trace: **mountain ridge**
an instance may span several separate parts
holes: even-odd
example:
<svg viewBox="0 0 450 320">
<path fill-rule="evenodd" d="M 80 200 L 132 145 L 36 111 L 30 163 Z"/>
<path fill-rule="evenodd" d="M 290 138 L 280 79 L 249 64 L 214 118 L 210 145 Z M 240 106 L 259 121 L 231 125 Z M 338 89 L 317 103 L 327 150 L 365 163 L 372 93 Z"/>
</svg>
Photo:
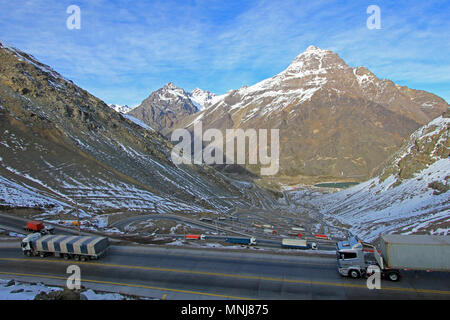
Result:
<svg viewBox="0 0 450 320">
<path fill-rule="evenodd" d="M 171 128 L 177 124 L 180 119 L 199 112 L 207 107 L 216 95 L 210 92 L 197 88 L 191 92 L 187 92 L 173 83 L 169 82 L 159 89 L 153 92 L 134 109 L 126 113 L 142 121 L 163 134 L 169 132 Z"/>
<path fill-rule="evenodd" d="M 173 145 L 154 130 L 141 125 L 114 110 L 102 101 L 26 53 L 11 47 L 1 47 L 0 52 L 0 119 L 2 134 L 0 140 L 0 206 L 5 208 L 16 207 L 34 207 L 48 214 L 65 214 L 72 211 L 77 202 L 83 214 L 104 213 L 121 211 L 172 212 L 184 213 L 215 212 L 229 209 L 232 203 L 217 196 L 238 197 L 236 201 L 244 205 L 246 196 L 225 177 L 211 168 L 188 165 L 175 166 L 170 155 Z"/>
<path fill-rule="evenodd" d="M 193 123 L 200 120 L 204 122 L 204 130 L 211 128 L 219 129 L 223 131 L 229 128 L 280 129 L 281 145 L 280 174 L 291 176 L 316 176 L 363 180 L 369 178 L 377 166 L 396 151 L 406 137 L 419 127 L 442 113 L 448 106 L 445 100 L 430 93 L 399 86 L 390 80 L 378 78 L 365 67 L 350 67 L 335 52 L 310 46 L 307 50 L 297 56 L 287 68 L 278 74 L 253 85 L 230 91 L 223 95 L 215 97 L 212 104 L 202 111 L 183 116 L 170 130 L 166 130 L 162 133 L 167 136 L 176 128 L 186 128 L 192 131 Z M 258 169 L 247 166 L 255 174 Z"/>
</svg>

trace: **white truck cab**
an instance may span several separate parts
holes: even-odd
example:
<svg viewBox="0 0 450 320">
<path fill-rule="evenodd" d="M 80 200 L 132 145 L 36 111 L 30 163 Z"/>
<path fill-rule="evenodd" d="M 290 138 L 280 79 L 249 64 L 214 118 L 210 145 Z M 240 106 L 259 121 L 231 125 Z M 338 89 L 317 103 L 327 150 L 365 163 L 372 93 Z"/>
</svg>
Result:
<svg viewBox="0 0 450 320">
<path fill-rule="evenodd" d="M 354 278 L 359 278 L 364 272 L 365 268 L 365 264 L 362 242 L 356 237 L 351 237 L 346 241 L 340 241 L 336 244 L 337 248 L 336 249 L 338 269 L 339 273 L 344 276 L 350 276 Z"/>
<path fill-rule="evenodd" d="M 370 266 L 377 266 L 380 270 L 382 277 L 386 277 L 392 281 L 398 281 L 400 277 L 399 270 L 389 268 L 385 265 L 383 257 L 379 253 L 376 247 L 370 244 L 362 242 L 358 237 L 354 236 L 345 241 L 339 241 L 336 245 L 336 249 L 338 270 L 341 275 L 356 278 L 362 277 L 367 275 L 369 265 Z"/>
<path fill-rule="evenodd" d="M 32 233 L 30 234 L 22 240 L 21 246 L 24 253 L 25 254 L 29 256 L 31 256 L 34 252 L 35 249 L 32 246 L 32 241 L 35 241 L 43 236 L 41 233 L 37 232 L 38 233 Z"/>
</svg>

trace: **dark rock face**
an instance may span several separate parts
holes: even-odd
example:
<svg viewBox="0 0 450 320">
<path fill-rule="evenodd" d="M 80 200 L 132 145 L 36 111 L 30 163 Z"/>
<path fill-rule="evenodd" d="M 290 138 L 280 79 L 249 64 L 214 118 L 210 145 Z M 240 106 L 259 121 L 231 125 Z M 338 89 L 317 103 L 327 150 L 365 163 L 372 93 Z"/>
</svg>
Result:
<svg viewBox="0 0 450 320">
<path fill-rule="evenodd" d="M 141 105 L 129 112 L 129 114 L 143 121 L 159 132 L 164 133 L 171 129 L 179 120 L 198 112 L 200 110 L 189 97 L 189 94 L 182 89 L 177 87 L 172 83 L 168 83 L 162 88 L 154 92 L 140 104 Z"/>
<path fill-rule="evenodd" d="M 88 300 L 86 296 L 79 291 L 77 290 L 72 290 L 65 288 L 63 289 L 65 290 L 57 291 L 51 291 L 48 293 L 42 292 L 36 295 L 34 299 L 35 300 Z"/>
</svg>

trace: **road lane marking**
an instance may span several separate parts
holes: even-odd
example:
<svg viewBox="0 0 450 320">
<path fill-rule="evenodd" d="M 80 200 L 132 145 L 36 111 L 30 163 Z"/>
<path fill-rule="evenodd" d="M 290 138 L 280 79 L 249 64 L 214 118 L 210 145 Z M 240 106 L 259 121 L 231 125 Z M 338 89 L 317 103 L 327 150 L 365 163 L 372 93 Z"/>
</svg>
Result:
<svg viewBox="0 0 450 320">
<path fill-rule="evenodd" d="M 244 297 L 239 297 L 219 294 L 209 293 L 194 291 L 178 289 L 165 288 L 145 285 L 134 284 L 113 282 L 107 281 L 96 280 L 86 279 L 82 279 L 81 282 L 86 282 L 103 284 L 132 287 L 150 289 L 164 291 L 170 291 L 180 293 L 199 295 L 203 295 L 221 298 L 224 298 L 238 300 L 255 300 L 255 299 Z M 4 272 L 0 272 L 0 274 L 30 277 L 45 278 L 62 280 L 66 281 L 68 279 L 65 277 L 48 275 L 30 274 L 20 273 Z M 163 300 L 166 296 L 166 293 L 163 297 Z"/>
<path fill-rule="evenodd" d="M 268 260 L 260 256 L 255 259 L 250 261 L 258 261 L 258 262 L 262 260 L 266 262 L 274 263 L 278 263 L 283 262 L 284 264 L 307 265 L 312 265 L 321 267 L 326 266 L 336 268 L 336 263 L 327 263 L 319 262 L 315 263 L 299 262 L 291 260 L 276 260 L 272 257 Z M 220 259 L 230 261 L 237 261 L 242 262 L 242 259 L 232 258 L 225 256 L 220 256 Z M 124 252 L 123 248 L 116 248 L 118 247 L 112 249 L 112 253 L 120 255 Z M 184 257 L 186 254 L 170 252 L 170 256 Z M 254 251 L 248 253 L 252 254 L 256 254 L 261 255 L 265 253 Z M 197 258 L 199 257 L 204 258 L 204 255 L 200 255 L 197 253 L 192 254 Z M 299 255 L 295 257 L 303 258 L 307 257 L 311 258 L 310 256 Z M 320 258 L 323 259 L 331 260 L 329 256 Z M 165 253 L 156 253 L 162 255 L 168 255 Z M 223 251 L 215 251 L 217 254 Z M 333 255 L 335 261 L 335 255 Z M 313 257 L 314 259 L 318 257 Z"/>
<path fill-rule="evenodd" d="M 368 289 L 366 285 L 343 283 L 320 281 L 300 280 L 268 277 L 264 277 L 245 275 L 230 274 L 213 272 L 188 270 L 142 266 L 123 265 L 91 262 L 84 262 L 78 261 L 75 263 L 82 265 L 130 269 L 136 269 L 163 272 L 184 273 L 194 275 L 201 275 L 223 277 L 253 280 L 257 280 L 292 283 L 313 285 L 334 286 L 338 287 L 361 288 Z M 380 290 L 400 291 L 418 293 L 426 293 L 450 295 L 450 291 L 429 289 L 421 289 L 398 287 L 387 287 L 383 286 Z M 44 259 L 34 259 L 12 258 L 0 258 L 0 260 L 11 261 L 45 262 L 65 264 L 70 263 L 65 260 L 64 261 Z"/>
</svg>

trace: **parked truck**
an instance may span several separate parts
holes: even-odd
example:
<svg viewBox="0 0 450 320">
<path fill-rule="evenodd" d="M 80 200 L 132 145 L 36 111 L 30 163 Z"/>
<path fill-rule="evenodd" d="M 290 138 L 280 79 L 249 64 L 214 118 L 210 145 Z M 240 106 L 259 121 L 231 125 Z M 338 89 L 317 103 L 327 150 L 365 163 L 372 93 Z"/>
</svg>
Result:
<svg viewBox="0 0 450 320">
<path fill-rule="evenodd" d="M 317 249 L 317 245 L 315 242 L 309 243 L 308 244 L 307 240 L 301 239 L 293 239 L 285 238 L 283 239 L 282 240 L 282 247 L 286 248 L 301 249 L 311 249 L 315 250 Z"/>
<path fill-rule="evenodd" d="M 54 230 L 54 227 L 52 226 L 45 226 L 43 222 L 41 221 L 28 221 L 26 224 L 26 226 L 24 228 L 25 231 L 32 232 L 38 232 L 42 234 L 53 234 Z"/>
<path fill-rule="evenodd" d="M 52 235 L 43 235 L 40 233 L 32 233 L 22 240 L 21 246 L 24 254 L 28 256 L 41 256 L 39 257 L 54 256 L 61 257 L 65 259 L 71 259 L 85 261 L 91 259 L 97 259 L 105 254 L 109 246 L 109 239 L 105 237 L 93 236 Z"/>
<path fill-rule="evenodd" d="M 382 277 L 386 278 L 392 281 L 398 281 L 400 278 L 400 269 L 419 270 L 450 271 L 450 237 L 446 236 L 418 235 L 382 235 L 380 241 L 381 252 L 379 252 L 375 246 L 363 242 L 356 237 L 351 237 L 346 241 L 341 241 L 337 243 L 337 258 L 338 270 L 341 275 L 356 278 L 368 275 L 367 269 L 370 265 L 379 267 Z"/>
<path fill-rule="evenodd" d="M 230 238 L 226 238 L 225 241 L 231 243 L 249 245 L 256 245 L 256 240 L 254 237 L 248 238 L 242 238 L 228 237 Z"/>
</svg>

